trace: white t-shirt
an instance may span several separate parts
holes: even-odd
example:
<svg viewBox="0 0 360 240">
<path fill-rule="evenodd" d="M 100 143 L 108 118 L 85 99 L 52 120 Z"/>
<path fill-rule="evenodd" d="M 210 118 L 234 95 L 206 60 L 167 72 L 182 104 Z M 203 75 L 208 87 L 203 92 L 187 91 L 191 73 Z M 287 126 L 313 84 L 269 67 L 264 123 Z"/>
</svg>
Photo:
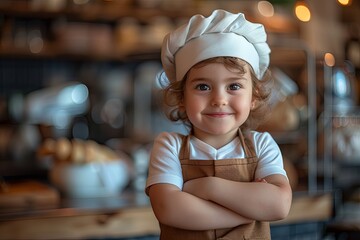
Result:
<svg viewBox="0 0 360 240">
<path fill-rule="evenodd" d="M 155 139 L 150 158 L 148 178 L 147 179 L 146 188 L 154 184 L 163 183 L 172 184 L 176 186 L 181 190 L 183 186 L 183 181 L 181 165 L 179 159 L 179 153 L 182 143 L 182 139 L 180 134 L 172 132 L 163 132 Z M 248 135 L 253 141 L 256 154 L 259 160 L 255 174 L 255 178 L 262 178 L 274 174 L 281 174 L 286 176 L 286 173 L 283 167 L 283 161 L 280 149 L 275 141 L 268 132 L 263 133 L 252 131 Z M 191 135 L 190 144 L 190 159 L 203 160 L 219 160 L 233 158 L 244 158 L 245 154 L 244 150 L 238 137 L 226 145 L 218 149 L 217 149 Z"/>
</svg>

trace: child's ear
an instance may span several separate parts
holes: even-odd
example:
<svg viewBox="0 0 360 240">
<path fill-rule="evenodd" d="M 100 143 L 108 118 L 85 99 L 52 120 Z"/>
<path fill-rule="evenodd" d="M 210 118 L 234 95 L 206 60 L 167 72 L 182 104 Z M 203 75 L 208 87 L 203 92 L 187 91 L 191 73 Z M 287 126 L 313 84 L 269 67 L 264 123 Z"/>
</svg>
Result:
<svg viewBox="0 0 360 240">
<path fill-rule="evenodd" d="M 251 103 L 251 110 L 254 110 L 255 109 L 257 105 L 257 101 L 256 100 L 252 100 Z"/>
</svg>

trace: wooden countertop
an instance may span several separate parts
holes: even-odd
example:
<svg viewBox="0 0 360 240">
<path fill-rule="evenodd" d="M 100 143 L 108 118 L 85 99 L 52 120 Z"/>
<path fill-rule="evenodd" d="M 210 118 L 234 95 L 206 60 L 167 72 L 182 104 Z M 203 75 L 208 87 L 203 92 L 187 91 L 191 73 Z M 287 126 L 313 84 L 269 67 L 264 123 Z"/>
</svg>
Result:
<svg viewBox="0 0 360 240">
<path fill-rule="evenodd" d="M 115 212 L 120 209 L 137 208 L 148 208 L 150 205 L 148 197 L 143 192 L 125 191 L 117 196 L 92 198 L 61 198 L 57 201 L 50 203 L 34 205 L 30 203 L 28 205 L 7 207 L 0 206 L 0 223 L 3 221 L 15 220 L 33 218 L 50 217 L 83 215 L 103 213 L 106 214 Z"/>
<path fill-rule="evenodd" d="M 147 196 L 142 192 L 125 191 L 120 196 L 101 198 L 89 198 L 67 199 L 63 198 L 55 204 L 51 205 L 33 207 L 11 208 L 0 208 L 0 239 L 82 239 L 112 237 L 128 237 L 158 235 L 159 231 L 158 223 L 153 213 Z M 284 220 L 271 223 L 276 225 L 310 221 L 324 221 L 330 219 L 332 215 L 333 202 L 331 194 L 322 194 L 310 195 L 305 193 L 294 195 L 292 207 L 289 216 Z"/>
<path fill-rule="evenodd" d="M 44 206 L 0 209 L 0 239 L 83 239 L 109 237 L 125 237 L 155 235 L 159 235 L 159 226 L 150 206 L 148 198 L 144 193 L 136 192 L 125 192 L 120 195 L 113 197 L 95 198 L 61 199 L 57 204 Z"/>
</svg>

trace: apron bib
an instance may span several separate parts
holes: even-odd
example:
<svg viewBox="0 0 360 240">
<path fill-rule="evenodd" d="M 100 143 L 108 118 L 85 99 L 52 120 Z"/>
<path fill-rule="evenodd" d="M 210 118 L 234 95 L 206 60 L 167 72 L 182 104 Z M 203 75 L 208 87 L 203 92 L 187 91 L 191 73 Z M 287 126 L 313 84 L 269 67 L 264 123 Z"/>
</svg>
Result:
<svg viewBox="0 0 360 240">
<path fill-rule="evenodd" d="M 243 137 L 241 130 L 239 130 L 239 137 L 245 152 L 245 158 L 217 160 L 190 160 L 190 150 L 189 146 L 190 140 L 190 135 L 183 137 L 182 145 L 180 150 L 179 157 L 182 169 L 183 179 L 184 183 L 189 180 L 210 176 L 214 176 L 234 181 L 243 182 L 250 182 L 254 181 L 256 168 L 258 160 L 254 150 L 253 143 L 247 138 Z M 236 227 L 227 229 L 221 229 L 201 231 L 187 230 L 171 227 L 160 223 L 161 232 L 160 237 L 161 240 L 234 240 L 257 239 L 271 239 L 269 223 L 264 222 L 255 221 L 249 224 L 241 225 Z"/>
</svg>

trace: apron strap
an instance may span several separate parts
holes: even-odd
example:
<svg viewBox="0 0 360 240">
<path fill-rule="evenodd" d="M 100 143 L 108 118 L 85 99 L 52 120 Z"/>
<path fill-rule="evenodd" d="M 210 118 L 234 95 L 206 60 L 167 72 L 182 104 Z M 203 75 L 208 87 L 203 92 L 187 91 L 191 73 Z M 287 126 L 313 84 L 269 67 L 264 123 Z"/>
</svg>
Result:
<svg viewBox="0 0 360 240">
<path fill-rule="evenodd" d="M 254 145 L 253 141 L 249 138 L 244 136 L 240 128 L 239 128 L 238 132 L 240 140 L 240 141 L 245 152 L 245 157 L 249 158 L 252 157 L 256 156 L 256 151 L 255 153 Z"/>
<path fill-rule="evenodd" d="M 190 135 L 181 135 L 182 141 L 181 147 L 179 153 L 179 157 L 180 161 L 185 159 L 189 159 L 190 157 L 190 139 Z"/>
</svg>

